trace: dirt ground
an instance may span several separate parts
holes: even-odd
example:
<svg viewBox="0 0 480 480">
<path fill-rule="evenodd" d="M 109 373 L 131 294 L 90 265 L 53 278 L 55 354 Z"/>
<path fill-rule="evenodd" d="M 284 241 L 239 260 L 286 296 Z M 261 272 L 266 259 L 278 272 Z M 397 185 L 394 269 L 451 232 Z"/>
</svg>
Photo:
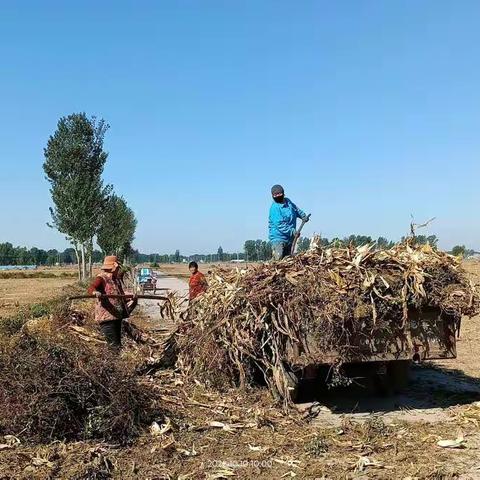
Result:
<svg viewBox="0 0 480 480">
<path fill-rule="evenodd" d="M 475 317 L 462 322 L 460 337 L 458 343 L 457 359 L 452 362 L 448 362 L 449 368 L 457 369 L 467 375 L 471 375 L 474 377 L 480 377 L 480 317 Z M 480 260 L 468 260 L 464 262 L 464 267 L 470 274 L 472 282 L 476 285 L 480 286 Z"/>
<path fill-rule="evenodd" d="M 167 415 L 157 420 L 161 433 L 148 431 L 129 446 L 87 442 L 61 443 L 38 446 L 21 445 L 5 447 L 0 434 L 0 479 L 20 478 L 49 479 L 57 478 L 86 479 L 264 479 L 271 480 L 284 478 L 323 479 L 479 480 L 480 473 L 480 317 L 464 320 L 458 345 L 458 359 L 414 367 L 409 388 L 401 394 L 385 397 L 348 387 L 303 400 L 295 410 L 286 412 L 261 389 L 244 393 L 236 390 L 213 392 L 198 382 L 188 382 L 174 370 L 161 370 L 142 379 L 155 389 Z M 158 317 L 156 304 L 148 303 L 133 320 L 162 336 L 169 329 Z M 185 293 L 185 284 L 171 277 L 185 279 L 188 275 L 187 265 L 162 265 L 159 286 L 166 285 Z M 31 280 L 22 286 L 24 293 L 39 288 L 47 295 L 55 295 L 55 288 L 62 289 L 62 284 L 48 284 L 44 278 L 42 288 Z M 480 262 L 464 262 L 474 282 L 480 284 Z M 9 279 L 7 284 L 0 283 L 2 296 L 21 286 Z M 24 294 L 25 301 L 38 301 L 40 294 Z M 438 445 L 440 440 L 451 440 L 449 449 Z M 0 305 L 0 315 L 6 310 Z"/>
</svg>

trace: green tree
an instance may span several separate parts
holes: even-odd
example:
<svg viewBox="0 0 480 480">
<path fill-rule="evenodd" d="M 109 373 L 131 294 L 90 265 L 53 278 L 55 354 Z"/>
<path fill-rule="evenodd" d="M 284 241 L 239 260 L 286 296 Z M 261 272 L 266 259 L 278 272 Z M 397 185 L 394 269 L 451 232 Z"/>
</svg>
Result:
<svg viewBox="0 0 480 480">
<path fill-rule="evenodd" d="M 393 247 L 394 246 L 394 242 L 388 240 L 387 238 L 380 236 L 376 241 L 378 250 L 379 249 L 388 249 Z"/>
<path fill-rule="evenodd" d="M 345 246 L 344 240 L 341 239 L 337 237 L 336 237 L 331 240 L 331 246 L 334 247 L 340 248 Z"/>
<path fill-rule="evenodd" d="M 103 256 L 104 258 L 103 252 L 102 252 L 98 250 L 94 250 L 92 254 L 92 259 L 93 263 L 99 263 L 103 261 Z"/>
<path fill-rule="evenodd" d="M 300 252 L 304 252 L 308 250 L 310 246 L 310 239 L 306 237 L 303 237 L 299 238 L 297 246 L 297 251 Z"/>
<path fill-rule="evenodd" d="M 436 249 L 438 244 L 438 239 L 436 235 L 431 235 L 427 237 L 427 243 L 431 245 L 432 247 Z"/>
<path fill-rule="evenodd" d="M 15 260 L 13 264 L 18 265 L 23 265 L 32 264 L 33 260 L 28 249 L 25 247 L 16 247 L 18 248 L 14 249 L 15 255 Z"/>
<path fill-rule="evenodd" d="M 59 262 L 61 260 L 59 259 L 60 255 L 59 252 L 55 249 L 51 249 L 47 251 L 47 255 L 46 264 L 52 266 Z"/>
<path fill-rule="evenodd" d="M 246 240 L 244 246 L 244 250 L 247 262 L 248 261 L 253 261 L 257 260 L 256 242 L 253 240 Z"/>
<path fill-rule="evenodd" d="M 134 239 L 137 222 L 134 213 L 128 206 L 125 200 L 113 194 L 109 197 L 102 214 L 100 224 L 97 234 L 97 242 L 104 255 L 116 255 L 124 257 L 131 253 L 131 245 Z"/>
<path fill-rule="evenodd" d="M 265 260 L 264 255 L 263 241 L 259 239 L 258 238 L 255 242 L 255 252 L 256 260 L 263 261 Z"/>
<path fill-rule="evenodd" d="M 264 260 L 269 260 L 271 259 L 273 255 L 272 246 L 271 242 L 267 241 L 263 241 L 262 246 L 263 253 L 262 251 L 262 253 Z"/>
<path fill-rule="evenodd" d="M 15 250 L 12 244 L 8 242 L 4 243 L 0 243 L 0 264 L 7 265 L 13 265 L 15 264 L 17 259 Z"/>
<path fill-rule="evenodd" d="M 245 241 L 244 246 L 244 254 L 238 257 L 249 261 L 266 261 L 272 259 L 272 248 L 271 243 L 264 240 L 258 239 L 256 240 L 249 240 Z M 237 254 L 232 254 L 228 256 L 232 259 L 237 259 Z"/>
<path fill-rule="evenodd" d="M 217 251 L 218 258 L 218 262 L 219 260 L 220 262 L 224 261 L 224 252 L 222 247 L 220 245 Z"/>
<path fill-rule="evenodd" d="M 34 265 L 44 265 L 47 263 L 47 259 L 48 255 L 46 251 L 35 247 L 32 247 L 29 252 L 29 256 Z"/>
<path fill-rule="evenodd" d="M 465 245 L 457 245 L 453 247 L 451 252 L 452 254 L 452 255 L 464 257 L 466 252 L 466 248 Z"/>
<path fill-rule="evenodd" d="M 359 246 L 367 245 L 368 244 L 372 243 L 372 239 L 370 236 L 360 235 L 353 235 L 353 234 L 348 237 L 344 238 L 342 243 L 346 245 Z"/>
<path fill-rule="evenodd" d="M 180 250 L 179 252 L 178 248 L 175 252 L 174 257 L 174 261 L 177 263 L 179 263 L 181 260 Z"/>
<path fill-rule="evenodd" d="M 74 248 L 66 248 L 60 255 L 60 263 L 65 264 L 73 264 L 77 262 L 77 257 L 76 252 Z"/>
<path fill-rule="evenodd" d="M 60 118 L 57 129 L 49 139 L 44 152 L 45 160 L 43 166 L 46 177 L 50 184 L 50 190 L 54 207 L 50 208 L 53 225 L 59 232 L 63 233 L 74 246 L 79 266 L 79 280 L 85 280 L 87 276 L 88 251 L 92 252 L 93 239 L 98 229 L 103 208 L 112 188 L 103 184 L 102 175 L 108 154 L 103 150 L 104 137 L 109 125 L 103 120 L 97 121 L 95 117 L 88 118 L 84 112 Z"/>
<path fill-rule="evenodd" d="M 432 248 L 436 249 L 438 244 L 438 238 L 434 235 L 427 236 L 425 235 L 415 235 L 414 239 L 414 243 L 418 245 L 424 245 L 428 244 L 432 246 Z M 402 237 L 402 241 L 406 240 L 406 237 Z"/>
</svg>

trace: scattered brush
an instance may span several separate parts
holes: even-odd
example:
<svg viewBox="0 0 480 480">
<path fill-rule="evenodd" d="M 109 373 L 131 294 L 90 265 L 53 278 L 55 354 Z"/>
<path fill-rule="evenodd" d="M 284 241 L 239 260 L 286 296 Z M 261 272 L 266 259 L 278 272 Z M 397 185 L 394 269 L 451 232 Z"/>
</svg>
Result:
<svg viewBox="0 0 480 480">
<path fill-rule="evenodd" d="M 89 343 L 71 333 L 70 325 L 85 321 L 78 312 L 69 313 L 60 309 L 53 316 L 30 321 L 24 324 L 18 332 L 0 337 L 0 435 L 12 434 L 31 441 L 102 439 L 117 442 L 125 442 L 139 433 L 141 427 L 151 421 L 154 407 L 151 390 L 145 385 L 139 383 L 134 367 L 103 344 Z"/>
<path fill-rule="evenodd" d="M 304 366 L 321 363 L 332 363 L 338 366 L 350 360 L 369 357 L 388 339 L 405 336 L 410 311 L 434 308 L 459 322 L 462 315 L 471 315 L 479 311 L 479 296 L 456 259 L 427 245 L 417 246 L 410 240 L 386 250 L 376 250 L 374 246 L 316 249 L 281 261 L 258 265 L 246 270 L 216 270 L 209 280 L 209 289 L 191 305 L 188 316 L 179 326 L 175 338 L 179 354 L 177 364 L 182 370 L 218 387 L 235 384 L 243 387 L 264 380 L 275 395 L 279 394 L 288 402 L 291 389 L 290 363 L 293 358 Z"/>
</svg>

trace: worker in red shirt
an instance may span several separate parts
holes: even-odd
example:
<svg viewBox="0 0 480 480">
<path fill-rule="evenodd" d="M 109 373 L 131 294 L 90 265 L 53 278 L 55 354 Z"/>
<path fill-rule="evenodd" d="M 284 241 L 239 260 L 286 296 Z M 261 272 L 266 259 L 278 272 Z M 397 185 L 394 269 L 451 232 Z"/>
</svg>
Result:
<svg viewBox="0 0 480 480">
<path fill-rule="evenodd" d="M 95 304 L 95 320 L 98 324 L 108 343 L 118 349 L 121 345 L 122 320 L 129 317 L 129 316 L 137 304 L 137 297 L 127 303 L 124 298 L 106 298 L 102 295 L 124 295 L 121 277 L 120 264 L 116 256 L 106 256 L 103 264 L 101 268 L 102 272 L 98 274 L 88 289 L 88 294 L 97 296 Z"/>
<path fill-rule="evenodd" d="M 189 263 L 189 271 L 191 272 L 191 276 L 189 282 L 189 297 L 190 301 L 194 300 L 194 299 L 207 290 L 208 285 L 204 274 L 199 271 L 197 262 L 193 261 Z"/>
</svg>

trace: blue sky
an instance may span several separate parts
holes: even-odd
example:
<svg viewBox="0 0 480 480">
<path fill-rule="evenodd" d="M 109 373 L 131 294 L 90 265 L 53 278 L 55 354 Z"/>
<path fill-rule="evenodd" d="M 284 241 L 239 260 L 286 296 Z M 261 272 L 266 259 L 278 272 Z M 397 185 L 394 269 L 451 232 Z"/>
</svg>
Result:
<svg viewBox="0 0 480 480">
<path fill-rule="evenodd" d="M 266 237 L 270 185 L 282 182 L 290 198 L 313 216 L 304 233 L 319 232 L 328 237 L 357 233 L 398 238 L 407 232 L 411 213 L 419 221 L 438 217 L 425 233 L 436 233 L 445 249 L 459 242 L 480 250 L 479 189 L 480 159 L 480 1 L 412 1 L 131 1 L 72 2 L 40 0 L 0 3 L 0 163 L 1 241 L 46 248 L 67 246 L 61 234 L 48 228 L 50 197 L 42 171 L 43 149 L 60 116 L 82 111 L 107 119 L 111 126 L 105 141 L 110 155 L 104 177 L 126 198 L 139 219 L 135 245 L 142 251 L 170 252 L 178 248 L 184 253 L 240 249 L 245 239 Z"/>
</svg>

